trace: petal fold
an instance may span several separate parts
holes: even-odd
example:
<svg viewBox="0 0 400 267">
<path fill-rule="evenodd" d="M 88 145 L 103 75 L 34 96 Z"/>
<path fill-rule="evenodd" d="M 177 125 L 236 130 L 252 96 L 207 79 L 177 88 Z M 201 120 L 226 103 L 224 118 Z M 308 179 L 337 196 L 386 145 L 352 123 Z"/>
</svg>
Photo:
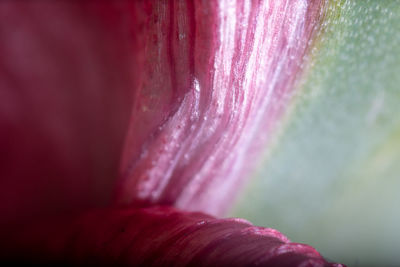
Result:
<svg viewBox="0 0 400 267">
<path fill-rule="evenodd" d="M 229 208 L 234 196 L 254 166 L 259 152 L 271 136 L 293 93 L 293 86 L 321 18 L 326 1 L 291 0 L 273 1 L 229 0 L 215 1 L 139 1 L 132 4 L 134 43 L 136 58 L 137 74 L 135 100 L 122 162 L 117 202 L 126 204 L 133 203 L 162 204 L 174 205 L 185 210 L 198 210 L 220 216 Z"/>
</svg>

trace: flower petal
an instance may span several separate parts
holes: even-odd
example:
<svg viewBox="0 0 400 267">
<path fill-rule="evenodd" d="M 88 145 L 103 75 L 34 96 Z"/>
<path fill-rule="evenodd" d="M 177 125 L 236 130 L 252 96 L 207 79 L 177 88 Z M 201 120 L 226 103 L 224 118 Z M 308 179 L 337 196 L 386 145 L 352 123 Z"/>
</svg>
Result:
<svg viewBox="0 0 400 267">
<path fill-rule="evenodd" d="M 260 147 L 268 140 L 274 127 L 289 101 L 296 76 L 301 69 L 302 59 L 317 27 L 325 1 L 290 0 L 274 1 L 223 1 L 138 1 L 132 5 L 135 46 L 136 50 L 136 65 L 143 67 L 137 70 L 136 93 L 134 107 L 121 168 L 122 173 L 117 198 L 120 203 L 135 203 L 171 204 L 187 210 L 199 210 L 218 215 L 223 214 L 232 202 L 232 198 L 253 166 Z"/>
<path fill-rule="evenodd" d="M 112 5 L 107 5 L 108 13 L 103 12 L 100 5 L 92 6 L 88 1 L 6 1 L 0 2 L 0 145 L 1 149 L 0 160 L 0 224 L 7 224 L 17 220 L 24 220 L 31 217 L 74 209 L 82 209 L 105 204 L 109 202 L 117 173 L 123 140 L 131 107 L 131 75 L 129 61 L 130 54 L 119 28 L 112 28 Z"/>
<path fill-rule="evenodd" d="M 134 266 L 343 266 L 339 264 L 328 264 L 315 249 L 304 244 L 292 243 L 282 234 L 273 229 L 256 227 L 243 219 L 216 219 L 210 216 L 199 213 L 193 213 L 181 212 L 169 207 L 153 207 L 141 209 L 126 208 L 99 210 L 80 216 L 72 218 L 61 218 L 25 228 L 18 228 L 18 234 L 7 240 L 7 247 L 0 250 L 10 261 L 32 261 L 46 263 L 65 263 L 75 265 L 90 264 Z"/>
</svg>

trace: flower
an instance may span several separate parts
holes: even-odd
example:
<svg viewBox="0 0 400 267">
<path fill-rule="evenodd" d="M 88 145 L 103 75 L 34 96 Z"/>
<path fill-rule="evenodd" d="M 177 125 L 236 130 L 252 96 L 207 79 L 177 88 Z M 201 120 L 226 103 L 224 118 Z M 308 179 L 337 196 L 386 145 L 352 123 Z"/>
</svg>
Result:
<svg viewBox="0 0 400 267">
<path fill-rule="evenodd" d="M 1 27 L 0 35 L 5 41 L 0 50 L 3 55 L 0 116 L 2 156 L 0 208 L 4 235 L 2 259 L 23 260 L 42 262 L 64 262 L 73 264 L 96 263 L 131 265 L 194 265 L 331 266 L 312 247 L 294 243 L 275 230 L 255 227 L 242 219 L 218 219 L 202 213 L 189 213 L 181 210 L 208 212 L 215 215 L 223 214 L 252 166 L 261 145 L 267 141 L 290 98 L 292 86 L 320 18 L 324 1 L 202 1 L 74 2 L 6 2 L 1 4 L 0 23 L 14 27 Z M 174 205 L 179 210 L 164 205 Z"/>
</svg>

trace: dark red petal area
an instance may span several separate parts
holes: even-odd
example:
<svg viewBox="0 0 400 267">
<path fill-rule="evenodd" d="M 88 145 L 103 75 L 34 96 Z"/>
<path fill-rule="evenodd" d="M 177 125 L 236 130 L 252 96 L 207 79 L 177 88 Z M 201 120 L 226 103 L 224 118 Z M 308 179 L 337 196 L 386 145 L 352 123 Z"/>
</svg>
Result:
<svg viewBox="0 0 400 267">
<path fill-rule="evenodd" d="M 256 227 L 247 221 L 240 219 L 218 219 L 199 213 L 191 213 L 181 212 L 169 207 L 153 207 L 143 209 L 125 208 L 94 211 L 85 215 L 72 218 L 61 218 L 25 228 L 18 228 L 17 233 L 12 239 L 5 239 L 7 246 L 2 248 L 0 254 L 11 261 L 23 261 L 28 262 L 34 260 L 38 263 L 62 263 L 78 265 L 106 264 L 129 266 L 343 266 L 343 265 L 327 263 L 315 249 L 307 245 L 290 242 L 285 236 L 273 229 Z"/>
<path fill-rule="evenodd" d="M 114 181 L 118 174 L 118 165 L 131 107 L 132 97 L 130 53 L 121 27 L 114 27 L 119 16 L 117 6 L 101 4 L 96 1 L 26 1 L 2 0 L 0 6 L 0 226 L 19 220 L 27 220 L 32 217 L 72 210 L 79 210 L 107 204 L 113 191 Z"/>
</svg>

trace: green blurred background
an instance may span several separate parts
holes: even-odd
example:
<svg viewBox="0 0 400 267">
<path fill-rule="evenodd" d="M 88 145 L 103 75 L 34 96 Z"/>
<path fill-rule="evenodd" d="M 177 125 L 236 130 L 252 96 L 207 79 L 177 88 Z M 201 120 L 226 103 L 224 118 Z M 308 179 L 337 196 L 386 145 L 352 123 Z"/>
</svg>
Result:
<svg viewBox="0 0 400 267">
<path fill-rule="evenodd" d="M 327 258 L 353 266 L 400 266 L 400 0 L 344 0 L 338 1 L 329 1 L 324 22 L 315 43 L 306 61 L 302 78 L 299 82 L 297 92 L 283 122 L 274 139 L 269 145 L 262 164 L 240 197 L 230 215 L 244 217 L 259 225 L 277 228 L 295 242 L 308 243 L 315 247 Z"/>
</svg>

